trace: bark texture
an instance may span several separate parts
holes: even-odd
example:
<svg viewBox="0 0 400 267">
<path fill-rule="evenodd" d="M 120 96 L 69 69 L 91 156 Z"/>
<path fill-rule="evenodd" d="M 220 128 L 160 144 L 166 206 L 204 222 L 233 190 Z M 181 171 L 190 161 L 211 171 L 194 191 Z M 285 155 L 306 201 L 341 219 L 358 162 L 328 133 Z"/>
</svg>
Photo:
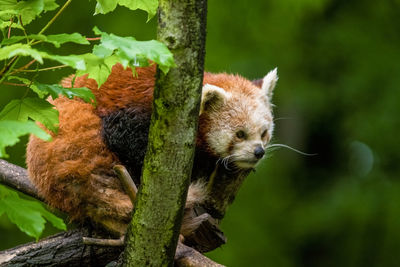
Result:
<svg viewBox="0 0 400 267">
<path fill-rule="evenodd" d="M 70 267 L 75 266 L 102 266 L 118 257 L 124 248 L 120 247 L 97 247 L 87 246 L 83 244 L 82 239 L 83 236 L 88 236 L 88 231 L 84 229 L 78 229 L 58 234 L 42 240 L 36 243 L 34 242 L 30 243 L 4 251 L 0 252 L 0 266 L 17 266 L 21 267 L 30 266 L 66 266 Z"/>
<path fill-rule="evenodd" d="M 124 256 L 124 265 L 131 266 L 172 266 L 176 248 L 187 191 L 190 179 L 193 162 L 204 67 L 206 16 L 207 0 L 159 0 L 158 39 L 166 44 L 173 54 L 177 67 L 170 70 L 168 74 L 164 76 L 158 69 L 149 136 L 149 141 L 143 168 L 142 181 L 134 211 L 134 215 L 127 234 L 127 244 Z"/>
<path fill-rule="evenodd" d="M 19 191 L 36 198 L 42 200 L 38 195 L 38 193 L 36 189 L 30 181 L 28 177 L 27 172 L 24 168 L 18 166 L 7 162 L 7 161 L 0 159 L 0 183 L 8 186 Z"/>
</svg>

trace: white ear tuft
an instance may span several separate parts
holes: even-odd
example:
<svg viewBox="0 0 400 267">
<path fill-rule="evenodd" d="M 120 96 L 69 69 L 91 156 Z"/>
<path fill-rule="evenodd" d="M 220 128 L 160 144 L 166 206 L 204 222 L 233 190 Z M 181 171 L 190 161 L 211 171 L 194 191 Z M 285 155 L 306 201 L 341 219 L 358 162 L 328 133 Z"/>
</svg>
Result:
<svg viewBox="0 0 400 267">
<path fill-rule="evenodd" d="M 203 87 L 202 92 L 201 106 L 200 110 L 200 114 L 204 112 L 206 110 L 211 108 L 215 110 L 223 104 L 225 99 L 228 98 L 230 94 L 223 89 L 223 88 L 213 85 L 209 84 L 205 84 Z"/>
<path fill-rule="evenodd" d="M 278 77 L 277 72 L 277 68 L 275 68 L 266 75 L 263 79 L 262 89 L 265 93 L 269 99 L 271 99 L 273 91 L 279 78 Z"/>
</svg>

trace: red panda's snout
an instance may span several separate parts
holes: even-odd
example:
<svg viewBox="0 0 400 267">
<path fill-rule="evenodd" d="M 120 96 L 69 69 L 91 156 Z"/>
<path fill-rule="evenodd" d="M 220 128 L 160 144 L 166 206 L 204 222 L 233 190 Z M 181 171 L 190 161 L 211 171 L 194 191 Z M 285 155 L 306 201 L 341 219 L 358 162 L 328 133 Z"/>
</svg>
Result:
<svg viewBox="0 0 400 267">
<path fill-rule="evenodd" d="M 233 142 L 227 152 L 225 157 L 227 162 L 228 161 L 235 166 L 241 169 L 245 169 L 254 168 L 263 158 L 266 152 L 266 149 L 269 141 L 269 137 L 264 133 L 270 130 L 259 130 L 263 128 L 259 128 L 254 131 L 245 131 L 241 130 L 236 133 L 236 138 L 234 138 L 235 142 Z M 268 125 L 273 125 L 266 122 L 268 121 L 260 119 L 260 123 L 264 123 L 264 127 L 268 127 Z M 237 137 L 237 134 L 244 132 L 246 135 L 239 134 L 240 138 Z"/>
</svg>

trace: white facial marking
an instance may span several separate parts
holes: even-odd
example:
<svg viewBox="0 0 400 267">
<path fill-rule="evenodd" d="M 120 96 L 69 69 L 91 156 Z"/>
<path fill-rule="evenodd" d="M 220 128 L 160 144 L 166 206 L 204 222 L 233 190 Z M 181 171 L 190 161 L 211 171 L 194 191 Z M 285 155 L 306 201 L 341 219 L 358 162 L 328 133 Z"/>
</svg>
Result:
<svg viewBox="0 0 400 267">
<path fill-rule="evenodd" d="M 219 156 L 225 157 L 229 155 L 227 149 L 227 147 L 231 141 L 232 140 L 231 131 L 230 129 L 224 129 L 216 130 L 212 128 L 211 127 L 210 133 L 208 137 L 208 140 L 210 145 Z"/>
<path fill-rule="evenodd" d="M 209 84 L 205 84 L 202 89 L 202 96 L 201 103 L 200 114 L 203 113 L 206 108 L 207 108 L 206 105 L 213 107 L 214 109 L 218 109 L 220 105 L 222 105 L 224 101 L 224 100 L 229 98 L 231 94 L 230 93 L 225 91 L 224 89 L 214 85 Z"/>
</svg>

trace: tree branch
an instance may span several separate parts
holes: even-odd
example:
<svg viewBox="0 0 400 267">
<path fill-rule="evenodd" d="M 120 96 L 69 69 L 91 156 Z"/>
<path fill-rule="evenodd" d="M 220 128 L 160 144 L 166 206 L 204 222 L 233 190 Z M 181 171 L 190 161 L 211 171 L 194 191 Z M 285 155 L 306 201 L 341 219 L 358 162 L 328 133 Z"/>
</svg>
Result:
<svg viewBox="0 0 400 267">
<path fill-rule="evenodd" d="M 0 252 L 0 267 L 5 267 L 18 266 L 22 267 L 29 266 L 66 266 L 70 267 L 87 266 L 104 266 L 108 263 L 117 260 L 123 249 L 123 246 L 110 246 L 103 244 L 96 246 L 87 246 L 81 240 L 90 233 L 85 229 L 77 229 L 71 231 L 58 234 L 44 239 L 38 242 L 33 242 L 7 250 Z M 175 261 L 176 266 L 180 267 L 207 266 L 217 267 L 224 266 L 214 262 L 195 250 L 180 243 L 176 252 Z"/>
<path fill-rule="evenodd" d="M 0 183 L 8 186 L 19 191 L 35 198 L 39 200 L 44 200 L 38 194 L 37 190 L 31 182 L 25 169 L 16 165 L 10 163 L 4 160 L 0 159 Z"/>
<path fill-rule="evenodd" d="M 211 260 L 192 248 L 185 245 L 179 242 L 177 248 L 175 256 L 175 263 L 177 266 L 186 267 L 198 267 L 202 266 L 213 267 L 223 267 L 223 265 L 217 263 Z"/>
<path fill-rule="evenodd" d="M 0 267 L 7 266 L 33 266 L 37 265 L 72 266 L 103 266 L 107 263 L 117 259 L 123 250 L 123 242 L 120 240 L 100 239 L 101 234 L 96 233 L 96 238 L 91 238 L 89 230 L 85 228 L 81 228 L 57 234 L 36 242 L 29 243 L 0 252 Z M 25 169 L 10 163 L 4 160 L 0 160 L 0 183 L 8 186 L 21 192 L 29 195 L 37 199 L 42 199 L 38 196 L 36 188 L 31 184 Z M 199 266 L 223 266 L 214 262 L 194 249 L 179 243 L 175 257 L 175 264 L 180 267 Z M 118 167 L 123 174 L 123 168 Z"/>
<path fill-rule="evenodd" d="M 85 236 L 88 236 L 89 232 L 85 229 L 78 229 L 67 232 L 58 234 L 44 239 L 36 243 L 34 242 L 0 252 L 0 267 L 7 266 L 64 266 L 103 266 L 107 263 L 117 258 L 122 251 L 123 247 L 93 247 L 84 245 L 81 239 Z"/>
</svg>

